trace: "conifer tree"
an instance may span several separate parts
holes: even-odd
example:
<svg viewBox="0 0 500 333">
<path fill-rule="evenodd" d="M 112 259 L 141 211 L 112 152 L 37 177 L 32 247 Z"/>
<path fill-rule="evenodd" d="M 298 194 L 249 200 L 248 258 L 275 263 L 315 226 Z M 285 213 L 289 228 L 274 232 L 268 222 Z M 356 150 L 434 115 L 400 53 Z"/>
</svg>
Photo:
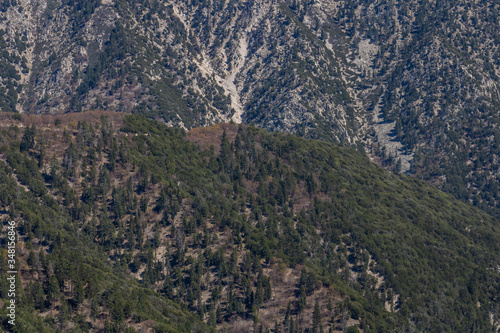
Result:
<svg viewBox="0 0 500 333">
<path fill-rule="evenodd" d="M 321 312 L 319 303 L 316 299 L 316 301 L 313 314 L 313 320 L 312 333 L 323 333 L 323 329 L 321 319 Z"/>
<path fill-rule="evenodd" d="M 24 134 L 21 140 L 20 149 L 21 152 L 28 151 L 28 150 L 33 148 L 35 143 L 36 128 L 34 124 L 26 127 Z"/>
</svg>

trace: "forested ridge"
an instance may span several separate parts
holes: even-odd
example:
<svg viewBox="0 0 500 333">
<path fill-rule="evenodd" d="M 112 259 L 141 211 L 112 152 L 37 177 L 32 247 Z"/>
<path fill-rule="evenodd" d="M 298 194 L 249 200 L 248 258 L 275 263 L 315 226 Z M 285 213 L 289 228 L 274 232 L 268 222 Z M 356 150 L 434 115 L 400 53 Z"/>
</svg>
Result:
<svg viewBox="0 0 500 333">
<path fill-rule="evenodd" d="M 169 0 L 44 0 L 28 3 L 12 0 L 0 1 L 0 111 L 34 114 L 50 114 L 96 110 L 118 111 L 139 114 L 186 129 L 232 121 L 276 131 L 358 147 L 386 169 L 406 173 L 424 180 L 442 190 L 499 218 L 500 214 L 500 132 L 499 128 L 500 86 L 500 43 L 499 4 L 491 0 L 470 1 L 462 0 L 435 1 L 397 0 L 292 0 L 276 1 L 254 0 L 216 0 L 208 2 Z"/>
<path fill-rule="evenodd" d="M 13 116 L 3 113 L 0 135 L 1 218 L 3 223 L 2 244 L 6 242 L 7 221 L 16 220 L 18 230 L 19 280 L 17 332 L 134 332 L 143 329 L 155 332 L 257 331 L 284 332 L 400 332 L 423 331 L 462 332 L 493 332 L 498 329 L 500 284 L 500 227 L 496 219 L 413 178 L 384 171 L 355 150 L 338 145 L 270 132 L 243 125 L 225 124 L 185 131 L 137 116 L 116 113 L 88 112 L 55 116 Z M 7 300 L 5 269 L 0 270 L 0 298 Z M 5 265 L 5 249 L 0 264 Z"/>
</svg>

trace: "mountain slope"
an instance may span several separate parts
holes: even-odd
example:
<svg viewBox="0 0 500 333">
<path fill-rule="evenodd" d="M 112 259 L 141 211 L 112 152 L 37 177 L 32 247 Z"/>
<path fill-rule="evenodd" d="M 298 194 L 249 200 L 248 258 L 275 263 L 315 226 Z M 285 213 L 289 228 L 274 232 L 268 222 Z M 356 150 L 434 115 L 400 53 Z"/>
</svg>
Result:
<svg viewBox="0 0 500 333">
<path fill-rule="evenodd" d="M 156 331 L 180 330 L 191 331 L 207 329 L 192 318 L 197 317 L 216 329 L 238 332 L 259 329 L 299 330 L 324 328 L 342 331 L 357 325 L 366 332 L 411 330 L 453 332 L 492 331 L 499 321 L 500 255 L 500 232 L 498 222 L 483 212 L 408 176 L 388 173 L 352 149 L 284 134 L 274 134 L 248 126 L 227 124 L 185 131 L 136 116 L 84 112 L 56 117 L 46 116 L 27 116 L 23 122 L 2 113 L 2 219 L 18 222 L 22 291 L 19 301 L 28 325 L 55 327 L 87 326 L 91 331 L 99 331 L 107 322 L 118 327 L 155 327 Z M 119 297 L 107 291 L 118 277 L 127 281 Z M 163 313 L 143 311 L 142 302 L 147 302 Z M 27 319 L 30 312 L 53 319 L 42 321 L 35 315 Z M 0 290 L 5 301 L 5 283 L 3 278 Z M 110 282 L 99 282 L 91 277 L 98 275 Z M 188 310 L 196 314 L 176 317 Z M 97 296 L 97 305 L 89 302 Z"/>
<path fill-rule="evenodd" d="M 54 113 L 102 108 L 113 110 L 143 112 L 168 122 L 190 128 L 231 119 L 237 122 L 246 121 L 271 129 L 292 132 L 301 132 L 308 136 L 320 136 L 334 140 L 352 140 L 354 115 L 352 108 L 345 106 L 349 99 L 337 62 L 332 53 L 302 24 L 288 7 L 280 3 L 251 2 L 241 5 L 236 2 L 214 2 L 207 8 L 205 4 L 143 1 L 69 2 L 48 1 L 39 3 L 39 7 L 9 6 L 5 9 L 5 20 L 2 26 L 7 53 L 4 61 L 9 65 L 16 64 L 3 79 L 7 89 L 3 109 L 39 113 Z M 25 18 L 31 22 L 30 27 L 23 24 Z M 321 91 L 313 98 L 312 91 Z"/>
<path fill-rule="evenodd" d="M 367 1 L 212 1 L 208 3 L 181 1 L 115 1 L 43 0 L 35 3 L 24 1 L 4 1 L 0 6 L 0 110 L 41 114 L 100 109 L 140 113 L 163 122 L 188 129 L 233 120 L 276 131 L 295 133 L 305 137 L 362 146 L 373 159 L 390 170 L 406 172 L 423 179 L 462 200 L 471 203 L 499 217 L 499 158 L 500 136 L 498 110 L 500 106 L 499 80 L 500 70 L 498 4 L 488 1 Z"/>
<path fill-rule="evenodd" d="M 368 111 L 372 108 L 375 114 L 367 114 L 366 122 L 372 122 L 372 137 L 366 141 L 369 150 L 381 157 L 391 155 L 388 165 L 401 158 L 403 170 L 410 167 L 406 161 L 411 160 L 411 166 L 410 173 L 426 180 L 461 199 L 469 201 L 498 216 L 500 136 L 499 123 L 500 93 L 499 79 L 500 69 L 500 40 L 498 16 L 499 5 L 491 1 L 481 1 L 473 3 L 459 1 L 403 1 L 354 1 L 342 2 L 337 15 L 338 23 L 348 34 L 355 48 L 353 63 L 360 73 L 355 95 Z"/>
</svg>

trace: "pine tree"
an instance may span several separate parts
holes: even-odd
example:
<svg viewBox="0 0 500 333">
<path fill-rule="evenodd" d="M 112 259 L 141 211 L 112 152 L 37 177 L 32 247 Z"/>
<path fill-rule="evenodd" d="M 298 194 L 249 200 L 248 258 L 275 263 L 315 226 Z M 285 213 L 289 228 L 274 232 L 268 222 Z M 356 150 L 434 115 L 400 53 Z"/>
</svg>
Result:
<svg viewBox="0 0 500 333">
<path fill-rule="evenodd" d="M 304 285 L 303 284 L 300 288 L 299 293 L 298 310 L 297 308 L 298 312 L 301 312 L 305 308 L 307 304 L 306 297 L 306 289 Z"/>
<path fill-rule="evenodd" d="M 83 302 L 85 298 L 85 294 L 83 286 L 79 278 L 75 283 L 75 287 L 73 300 L 75 305 L 75 307 L 77 307 Z"/>
<path fill-rule="evenodd" d="M 315 333 L 323 333 L 323 329 L 321 319 L 321 312 L 319 303 L 316 299 L 316 301 L 313 314 L 313 323 L 312 332 Z"/>
<path fill-rule="evenodd" d="M 221 171 L 229 173 L 231 168 L 230 169 L 231 164 L 232 152 L 231 145 L 227 137 L 227 135 L 225 129 L 222 136 L 221 145 L 221 149 L 219 159 L 220 157 L 220 167 Z"/>
<path fill-rule="evenodd" d="M 36 128 L 34 124 L 31 126 L 27 126 L 25 130 L 24 134 L 21 140 L 20 149 L 21 152 L 27 151 L 33 148 L 34 146 L 35 140 Z"/>
<path fill-rule="evenodd" d="M 99 305 L 96 299 L 94 299 L 91 301 L 91 305 L 90 318 L 93 320 L 95 320 L 99 314 Z"/>
<path fill-rule="evenodd" d="M 272 289 L 270 279 L 269 277 L 265 276 L 264 279 L 264 301 L 267 301 L 271 299 L 272 295 Z"/>
<path fill-rule="evenodd" d="M 31 286 L 31 297 L 32 295 L 34 305 L 36 309 L 40 309 L 42 312 L 45 308 L 44 297 L 44 292 L 41 284 L 37 281 L 35 281 Z"/>
<path fill-rule="evenodd" d="M 216 314 L 214 310 L 213 309 L 210 311 L 209 320 L 208 324 L 213 327 L 215 327 L 217 323 Z"/>
<path fill-rule="evenodd" d="M 264 290 L 262 284 L 262 279 L 258 279 L 256 291 L 255 296 L 255 305 L 258 307 L 262 306 L 262 304 L 264 300 Z"/>
</svg>

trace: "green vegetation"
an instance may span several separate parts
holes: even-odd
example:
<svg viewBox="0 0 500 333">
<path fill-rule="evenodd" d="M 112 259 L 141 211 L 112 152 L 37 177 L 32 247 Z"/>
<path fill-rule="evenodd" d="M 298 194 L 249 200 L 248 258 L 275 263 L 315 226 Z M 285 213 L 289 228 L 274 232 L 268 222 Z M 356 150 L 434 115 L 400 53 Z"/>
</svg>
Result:
<svg viewBox="0 0 500 333">
<path fill-rule="evenodd" d="M 306 140 L 291 135 L 273 134 L 250 127 L 227 125 L 185 132 L 138 116 L 126 116 L 118 129 L 103 117 L 100 122 L 80 122 L 74 127 L 60 123 L 47 132 L 30 125 L 22 132 L 12 127 L 1 132 L 0 193 L 4 221 L 13 219 L 19 223 L 20 241 L 27 250 L 21 257 L 23 287 L 19 297 L 21 332 L 66 330 L 73 322 L 74 330 L 93 331 L 101 324 L 116 332 L 146 321 L 157 331 L 207 331 L 202 321 L 213 328 L 238 318 L 270 330 L 293 331 L 308 329 L 317 332 L 335 329 L 350 331 L 381 332 L 408 330 L 453 332 L 492 331 L 489 315 L 498 320 L 500 285 L 500 227 L 494 218 L 419 181 L 406 176 L 387 173 L 354 150 L 319 141 Z M 261 315 L 285 289 L 275 274 L 287 269 L 301 269 L 288 295 L 288 303 L 279 304 L 271 323 Z M 334 290 L 340 298 L 320 298 L 328 290 Z M 0 278 L 0 297 L 5 298 L 5 277 Z M 347 327 L 348 319 L 357 323 Z"/>
<path fill-rule="evenodd" d="M 385 120 L 397 122 L 395 139 L 403 143 L 404 148 L 415 153 L 410 173 L 433 184 L 463 201 L 471 203 L 495 216 L 500 218 L 500 179 L 499 175 L 500 133 L 498 126 L 498 111 L 500 107 L 498 68 L 500 32 L 498 28 L 499 11 L 487 1 L 472 3 L 461 0 L 439 1 L 407 1 L 403 2 L 385 1 L 350 0 L 341 3 L 337 18 L 341 27 L 359 40 L 363 38 L 380 47 L 373 64 L 374 77 L 361 77 L 364 82 L 358 87 L 361 91 L 372 85 L 383 89 L 378 95 Z M 385 160 L 385 166 L 394 167 L 398 161 L 381 151 L 374 152 Z M 484 82 L 492 82 L 490 86 Z"/>
<path fill-rule="evenodd" d="M 396 121 L 392 138 L 403 144 L 405 152 L 414 154 L 409 173 L 495 216 L 500 218 L 500 132 L 498 128 L 500 55 L 499 10 L 491 1 L 440 0 L 428 1 L 349 0 L 321 3 L 307 0 L 286 0 L 275 3 L 240 2 L 227 0 L 175 2 L 136 0 L 101 1 L 97 0 L 47 0 L 43 10 L 31 24 L 24 24 L 27 13 L 40 10 L 33 4 L 24 4 L 16 0 L 0 0 L 1 23 L 0 38 L 0 111 L 50 114 L 94 110 L 120 111 L 138 114 L 187 129 L 228 121 L 234 114 L 231 98 L 241 101 L 242 122 L 273 131 L 295 133 L 307 138 L 362 146 L 362 141 L 384 167 L 394 171 L 406 170 L 407 164 L 390 155 L 384 141 L 374 136 L 373 112 L 379 105 L 385 121 Z M 238 93 L 229 95 L 227 89 L 233 82 Z M 41 30 L 48 37 L 43 40 L 36 37 Z"/>
<path fill-rule="evenodd" d="M 20 62 L 22 60 L 14 54 L 11 54 L 7 49 L 7 44 L 5 38 L 5 30 L 0 29 L 0 51 L 0 82 L 2 82 L 0 85 L 0 110 L 10 112 L 16 112 L 16 106 L 19 92 L 21 88 L 18 84 L 20 77 L 14 65 Z M 0 11 L 4 12 L 5 4 L 0 4 Z M 21 62 L 25 67 L 25 59 Z M 22 44 L 22 41 L 18 39 L 19 44 Z"/>
<path fill-rule="evenodd" d="M 20 278 L 27 284 L 22 288 L 18 279 L 17 314 L 16 326 L 12 331 L 7 321 L 3 321 L 4 328 L 14 332 L 88 332 L 93 329 L 90 322 L 104 321 L 104 332 L 123 332 L 126 327 L 152 319 L 158 332 L 207 332 L 208 328 L 195 315 L 190 313 L 183 307 L 139 284 L 119 265 L 111 264 L 103 246 L 95 240 L 95 236 L 88 225 L 81 229 L 81 224 L 85 220 L 76 209 L 79 205 L 76 194 L 68 185 L 66 172 L 74 165 L 69 161 L 60 169 L 56 168 L 57 160 L 52 161 L 51 174 L 43 174 L 39 168 L 40 136 L 37 136 L 36 152 L 22 144 L 36 131 L 35 126 L 27 128 L 21 142 L 21 150 L 17 144 L 6 145 L 3 137 L 2 156 L 7 160 L 0 162 L 0 202 L 3 222 L 14 220 L 18 222 L 19 240 L 26 247 L 27 255 L 17 254 L 22 266 Z M 6 249 L 0 258 L 1 272 L 0 297 L 7 300 L 6 270 Z M 56 315 L 40 317 L 36 314 L 50 310 L 55 311 Z M 56 192 L 65 198 L 64 203 L 54 200 Z M 84 309 L 90 310 L 90 319 L 85 318 Z M 29 192 L 21 188 L 15 179 L 28 188 Z M 4 318 L 7 310 L 3 308 L 0 315 Z M 137 332 L 133 329 L 126 332 Z"/>
</svg>

